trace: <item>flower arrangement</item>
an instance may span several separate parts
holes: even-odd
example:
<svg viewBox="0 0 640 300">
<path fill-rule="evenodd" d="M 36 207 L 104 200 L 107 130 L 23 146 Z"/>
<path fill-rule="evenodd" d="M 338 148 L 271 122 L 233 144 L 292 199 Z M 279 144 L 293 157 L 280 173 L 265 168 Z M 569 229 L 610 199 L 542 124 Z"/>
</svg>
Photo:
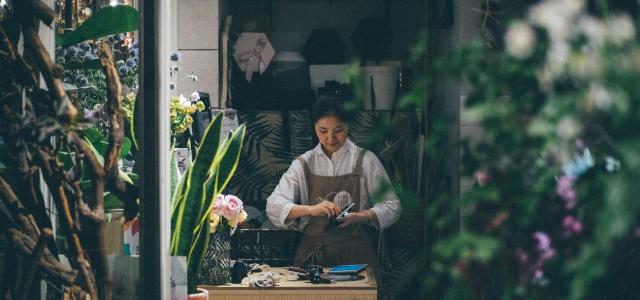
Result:
<svg viewBox="0 0 640 300">
<path fill-rule="evenodd" d="M 171 137 L 176 138 L 187 130 L 193 122 L 192 114 L 199 111 L 203 111 L 205 108 L 204 102 L 199 101 L 199 93 L 193 92 L 188 99 L 182 95 L 170 97 L 170 107 Z"/>
<path fill-rule="evenodd" d="M 244 209 L 242 200 L 233 195 L 227 195 L 219 194 L 215 200 L 213 208 L 211 211 L 209 220 L 211 228 L 211 232 L 223 232 L 229 229 L 230 231 L 230 235 L 233 235 L 238 225 L 246 220 L 247 214 Z"/>
</svg>

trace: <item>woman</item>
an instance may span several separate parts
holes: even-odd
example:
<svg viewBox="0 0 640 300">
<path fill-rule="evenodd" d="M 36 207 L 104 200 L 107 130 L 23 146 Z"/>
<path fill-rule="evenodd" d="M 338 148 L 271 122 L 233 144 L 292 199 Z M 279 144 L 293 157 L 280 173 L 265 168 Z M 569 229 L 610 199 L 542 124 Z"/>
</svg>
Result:
<svg viewBox="0 0 640 300">
<path fill-rule="evenodd" d="M 372 153 L 360 148 L 348 139 L 348 118 L 339 101 L 332 98 L 321 98 L 314 106 L 311 115 L 319 142 L 317 146 L 294 160 L 274 191 L 267 199 L 267 213 L 272 223 L 279 227 L 301 229 L 304 234 L 295 257 L 295 265 L 300 266 L 309 263 L 324 266 L 363 263 L 375 265 L 376 257 L 371 243 L 364 229 L 365 225 L 372 225 L 380 229 L 388 228 L 398 219 L 401 209 L 400 202 L 393 191 L 388 191 L 379 203 L 373 204 L 370 195 L 378 190 L 383 182 L 389 183 L 389 178 L 379 159 Z M 338 215 L 343 207 L 351 202 L 355 204 L 348 214 L 337 220 L 339 225 L 333 225 L 330 220 Z"/>
</svg>

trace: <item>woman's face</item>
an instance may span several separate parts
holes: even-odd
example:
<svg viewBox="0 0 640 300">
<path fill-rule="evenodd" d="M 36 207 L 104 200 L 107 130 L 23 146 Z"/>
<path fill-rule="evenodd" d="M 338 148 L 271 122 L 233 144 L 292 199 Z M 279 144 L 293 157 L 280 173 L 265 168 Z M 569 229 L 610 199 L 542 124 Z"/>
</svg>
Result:
<svg viewBox="0 0 640 300">
<path fill-rule="evenodd" d="M 326 116 L 317 120 L 315 127 L 316 134 L 324 151 L 329 157 L 344 145 L 348 136 L 348 125 L 344 122 L 334 116 Z"/>
</svg>

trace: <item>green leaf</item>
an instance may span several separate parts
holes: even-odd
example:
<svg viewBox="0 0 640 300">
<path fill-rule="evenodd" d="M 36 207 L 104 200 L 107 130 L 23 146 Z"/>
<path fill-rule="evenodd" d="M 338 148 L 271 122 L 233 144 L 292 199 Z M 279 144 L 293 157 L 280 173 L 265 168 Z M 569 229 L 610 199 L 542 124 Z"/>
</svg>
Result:
<svg viewBox="0 0 640 300">
<path fill-rule="evenodd" d="M 129 175 L 121 170 L 119 170 L 119 178 L 125 182 L 130 184 L 133 185 L 134 185 L 133 181 L 129 176 Z"/>
<path fill-rule="evenodd" d="M 72 161 L 69 152 L 65 151 L 58 151 L 58 161 L 59 159 L 62 163 L 65 169 L 67 169 L 71 167 L 72 165 Z"/>
<path fill-rule="evenodd" d="M 195 234 L 195 239 L 189 251 L 189 255 L 187 258 L 188 261 L 187 278 L 196 278 L 200 272 L 200 268 L 202 264 L 209 242 L 210 234 L 210 227 L 207 223 L 206 226 L 201 226 L 196 229 Z M 197 285 L 197 280 L 188 280 L 188 293 L 195 293 Z"/>
<path fill-rule="evenodd" d="M 135 147 L 135 149 L 139 150 L 140 149 L 137 136 L 136 135 L 136 129 L 137 123 L 136 121 L 140 119 L 140 115 L 142 111 L 139 106 L 141 101 L 137 101 L 137 96 L 135 101 L 134 102 L 132 116 L 130 122 L 130 135 L 133 141 L 133 143 Z"/>
<path fill-rule="evenodd" d="M 98 148 L 93 145 L 88 139 L 89 138 L 85 136 L 85 141 L 87 145 L 92 151 L 96 157 L 98 161 L 98 163 L 102 166 L 104 166 L 104 156 L 99 152 Z M 121 170 L 119 170 L 119 178 L 125 182 L 134 185 L 133 181 L 129 175 Z M 106 152 L 106 146 L 102 145 L 104 144 L 102 141 L 96 144 L 100 146 L 105 148 L 102 151 Z"/>
<path fill-rule="evenodd" d="M 123 5 L 109 6 L 101 9 L 95 13 L 74 31 L 67 33 L 60 38 L 61 42 L 59 46 L 66 47 L 83 41 L 95 39 L 108 35 L 136 31 L 139 27 L 139 14 L 133 6 Z"/>
<path fill-rule="evenodd" d="M 108 192 L 104 194 L 104 209 L 107 210 L 113 209 L 124 208 L 124 205 L 122 200 L 114 194 L 110 192 Z"/>
<path fill-rule="evenodd" d="M 94 144 L 106 138 L 98 129 L 94 128 L 88 128 L 82 131 L 82 133 L 86 140 L 91 143 Z"/>
<path fill-rule="evenodd" d="M 131 139 L 124 137 L 121 145 L 120 154 L 119 158 L 123 158 L 129 153 L 131 149 L 132 143 Z"/>
</svg>

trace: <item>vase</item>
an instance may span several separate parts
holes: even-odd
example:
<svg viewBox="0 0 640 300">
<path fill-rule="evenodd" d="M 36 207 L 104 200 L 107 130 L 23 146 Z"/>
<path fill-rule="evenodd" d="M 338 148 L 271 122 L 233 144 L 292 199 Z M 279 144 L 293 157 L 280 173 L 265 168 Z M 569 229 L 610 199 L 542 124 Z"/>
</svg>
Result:
<svg viewBox="0 0 640 300">
<path fill-rule="evenodd" d="M 210 239 L 201 270 L 199 278 L 200 284 L 215 285 L 219 285 L 229 283 L 231 280 L 230 259 L 230 252 L 231 248 L 230 241 L 230 236 L 228 232 L 221 233 L 219 232 L 215 232 L 211 234 Z"/>
</svg>

